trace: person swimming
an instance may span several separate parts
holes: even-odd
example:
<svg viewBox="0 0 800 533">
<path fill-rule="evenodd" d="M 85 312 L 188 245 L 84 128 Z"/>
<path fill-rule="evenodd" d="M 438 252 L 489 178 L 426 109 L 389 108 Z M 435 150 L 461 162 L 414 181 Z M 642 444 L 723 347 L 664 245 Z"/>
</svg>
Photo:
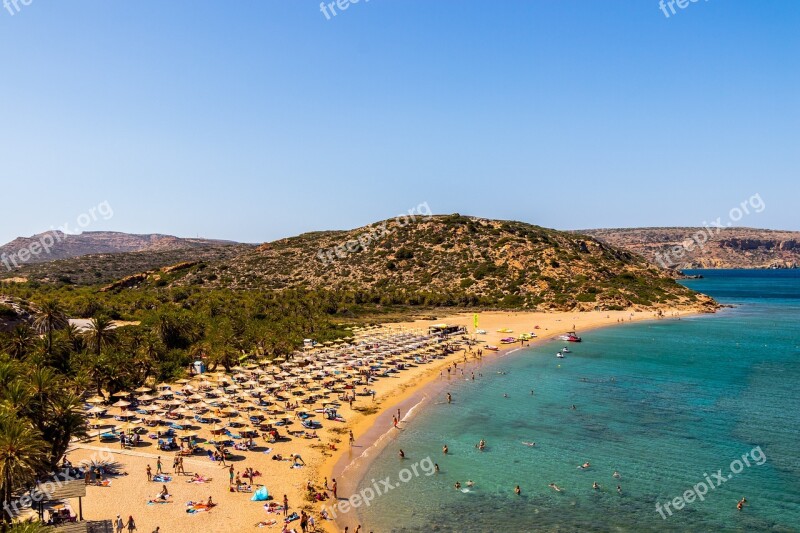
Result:
<svg viewBox="0 0 800 533">
<path fill-rule="evenodd" d="M 519 495 L 521 494 L 521 490 L 519 485 L 518 484 L 515 488 L 515 494 Z"/>
<path fill-rule="evenodd" d="M 548 486 L 554 490 L 558 492 L 562 492 L 562 489 L 558 487 L 555 483 L 550 483 Z"/>
<path fill-rule="evenodd" d="M 536 445 L 536 443 L 534 442 L 525 442 L 523 441 L 522 443 L 527 446 L 532 447 Z"/>
<path fill-rule="evenodd" d="M 594 482 L 593 483 L 593 489 L 595 490 L 599 490 L 600 487 L 598 483 L 596 481 Z"/>
<path fill-rule="evenodd" d="M 466 484 L 468 487 L 472 487 L 474 486 L 474 482 L 472 480 L 468 480 Z"/>
<path fill-rule="evenodd" d="M 442 450 L 444 454 L 447 454 L 449 450 L 447 445 L 446 444 L 444 445 Z"/>
<path fill-rule="evenodd" d="M 403 450 L 401 448 L 399 451 L 399 456 L 402 460 L 403 459 L 405 458 L 405 454 Z"/>
<path fill-rule="evenodd" d="M 622 477 L 620 475 L 616 469 L 612 475 L 612 477 L 619 479 Z"/>
<path fill-rule="evenodd" d="M 584 463 L 583 464 L 578 466 L 577 468 L 582 469 L 586 469 L 590 468 L 590 464 L 588 461 Z"/>
<path fill-rule="evenodd" d="M 622 494 L 622 490 L 620 485 L 617 485 L 617 491 L 620 495 Z"/>
<path fill-rule="evenodd" d="M 458 490 L 462 489 L 461 488 L 461 483 L 458 481 L 456 481 L 455 485 L 454 483 L 454 488 Z"/>
</svg>

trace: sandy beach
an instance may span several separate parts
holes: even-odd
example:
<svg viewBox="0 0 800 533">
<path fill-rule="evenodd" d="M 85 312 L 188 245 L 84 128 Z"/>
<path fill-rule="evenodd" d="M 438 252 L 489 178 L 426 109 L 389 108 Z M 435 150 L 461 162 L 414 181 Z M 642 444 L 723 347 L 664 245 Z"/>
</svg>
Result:
<svg viewBox="0 0 800 533">
<path fill-rule="evenodd" d="M 414 412 L 424 408 L 424 399 L 438 393 L 436 383 L 443 369 L 454 362 L 464 364 L 464 351 L 459 352 L 378 379 L 370 385 L 376 397 L 358 396 L 351 409 L 344 401 L 339 411 L 346 422 L 324 422 L 317 439 L 294 438 L 269 445 L 259 438 L 255 450 L 234 453 L 224 467 L 199 454 L 183 459 L 187 475 L 173 474 L 173 454 L 159 451 L 153 440 L 129 450 L 122 450 L 118 444 L 103 445 L 95 438 L 76 444 L 67 455 L 73 463 L 110 453 L 124 475 L 111 478 L 110 486 L 90 486 L 83 502 L 83 518 L 94 520 L 133 516 L 140 531 L 150 532 L 159 526 L 162 533 L 183 532 L 199 527 L 209 532 L 260 531 L 282 531 L 283 514 L 267 513 L 262 502 L 250 501 L 251 493 L 230 492 L 228 465 L 234 464 L 234 476 L 249 466 L 263 475 L 254 478 L 254 486 L 265 484 L 274 502 L 281 503 L 285 493 L 289 502 L 289 513 L 305 510 L 314 517 L 317 530 L 339 531 L 347 524 L 353 532 L 357 523 L 356 512 L 340 514 L 336 521 L 322 519 L 319 512 L 334 505 L 334 501 L 313 502 L 307 498 L 306 484 L 310 481 L 318 492 L 324 490 L 323 483 L 336 478 L 339 499 L 346 498 L 358 483 L 363 469 L 382 447 L 391 442 L 392 418 L 400 408 L 399 427 L 412 423 Z M 548 313 L 488 312 L 479 314 L 479 327 L 488 333 L 477 336 L 482 346 L 495 345 L 505 349 L 497 352 L 483 351 L 483 361 L 502 356 L 509 350 L 519 348 L 521 344 L 501 345 L 500 338 L 536 331 L 538 337 L 530 342 L 535 345 L 574 329 L 579 334 L 590 329 L 626 322 L 657 319 L 654 312 L 597 312 Z M 393 330 L 425 332 L 430 325 L 443 323 L 466 326 L 474 332 L 472 312 L 426 320 L 386 325 Z M 147 504 L 162 489 L 162 483 L 147 482 L 146 470 L 149 464 L 155 474 L 159 454 L 171 481 L 165 484 L 171 496 L 169 504 Z M 211 496 L 217 505 L 208 512 L 189 514 L 185 503 L 191 501 L 206 501 Z M 300 468 L 291 468 L 292 462 L 272 460 L 275 453 L 286 457 L 293 453 L 301 455 L 306 464 Z M 664 310 L 665 319 L 694 313 L 686 310 Z M 188 482 L 194 472 L 213 479 L 203 484 Z M 348 431 L 352 431 L 355 440 L 352 446 L 348 443 Z M 201 438 L 212 439 L 211 435 L 199 430 Z M 300 532 L 299 520 L 289 525 Z M 257 526 L 273 520 L 276 524 Z M 507 328 L 513 332 L 497 332 Z"/>
</svg>

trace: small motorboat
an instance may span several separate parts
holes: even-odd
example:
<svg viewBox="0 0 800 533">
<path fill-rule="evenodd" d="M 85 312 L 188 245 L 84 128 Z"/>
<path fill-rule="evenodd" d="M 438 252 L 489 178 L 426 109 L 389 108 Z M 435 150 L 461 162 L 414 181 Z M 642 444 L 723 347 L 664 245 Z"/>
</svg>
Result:
<svg viewBox="0 0 800 533">
<path fill-rule="evenodd" d="M 485 348 L 486 350 L 493 351 L 498 351 L 499 349 L 499 347 L 491 345 L 487 345 Z"/>
<path fill-rule="evenodd" d="M 512 333 L 513 331 L 512 329 L 506 328 L 500 328 L 502 329 L 498 329 L 497 332 L 504 333 Z"/>
<path fill-rule="evenodd" d="M 571 353 L 571 350 L 567 347 L 565 345 L 565 347 L 561 349 L 561 353 Z"/>
<path fill-rule="evenodd" d="M 563 353 L 560 350 L 558 353 L 557 351 L 556 357 L 559 358 L 563 358 L 565 357 Z"/>
<path fill-rule="evenodd" d="M 500 340 L 501 344 L 511 344 L 516 342 L 516 339 L 513 337 L 505 337 L 507 338 L 503 338 Z"/>
<path fill-rule="evenodd" d="M 561 341 L 562 340 L 569 342 L 581 342 L 581 337 L 577 336 L 577 334 L 573 331 L 574 332 L 569 332 L 565 334 L 558 337 Z"/>
<path fill-rule="evenodd" d="M 476 334 L 484 335 L 487 334 L 487 331 L 482 329 L 477 329 L 476 332 Z"/>
</svg>

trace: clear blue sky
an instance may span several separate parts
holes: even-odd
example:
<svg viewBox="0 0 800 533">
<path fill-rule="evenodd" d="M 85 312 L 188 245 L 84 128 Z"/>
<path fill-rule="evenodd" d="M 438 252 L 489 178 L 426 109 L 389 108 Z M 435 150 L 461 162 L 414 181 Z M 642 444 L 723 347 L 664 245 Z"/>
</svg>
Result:
<svg viewBox="0 0 800 533">
<path fill-rule="evenodd" d="M 666 18 L 656 0 L 588 1 L 363 0 L 327 20 L 314 0 L 120 2 L 20 0 L 20 10 L 0 8 L 0 177 L 3 214 L 0 243 L 69 222 L 105 200 L 113 207 L 114 217 L 90 224 L 86 229 L 201 236 L 260 242 L 312 230 L 350 228 L 393 216 L 425 201 L 436 212 L 521 220 L 556 228 L 694 225 L 728 215 L 730 209 L 758 193 L 767 208 L 740 220 L 739 225 L 800 230 L 800 30 L 800 1 L 700 0 Z"/>
</svg>

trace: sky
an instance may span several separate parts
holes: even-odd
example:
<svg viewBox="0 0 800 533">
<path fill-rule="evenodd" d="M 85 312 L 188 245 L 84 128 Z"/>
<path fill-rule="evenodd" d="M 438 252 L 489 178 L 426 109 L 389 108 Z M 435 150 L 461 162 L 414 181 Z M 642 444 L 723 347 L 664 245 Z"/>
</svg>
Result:
<svg viewBox="0 0 800 533">
<path fill-rule="evenodd" d="M 312 0 L 124 2 L 9 0 L 0 12 L 0 243 L 63 226 L 70 230 L 108 230 L 262 242 L 316 230 L 347 229 L 390 218 L 426 203 L 432 213 L 519 220 L 557 229 L 658 226 L 694 226 L 719 219 L 741 226 L 800 230 L 797 200 L 800 185 L 800 1 L 711 0 L 659 6 L 658 0 L 587 1 L 364 0 L 324 11 Z M 734 210 L 744 203 L 762 208 L 740 214 Z"/>
</svg>

